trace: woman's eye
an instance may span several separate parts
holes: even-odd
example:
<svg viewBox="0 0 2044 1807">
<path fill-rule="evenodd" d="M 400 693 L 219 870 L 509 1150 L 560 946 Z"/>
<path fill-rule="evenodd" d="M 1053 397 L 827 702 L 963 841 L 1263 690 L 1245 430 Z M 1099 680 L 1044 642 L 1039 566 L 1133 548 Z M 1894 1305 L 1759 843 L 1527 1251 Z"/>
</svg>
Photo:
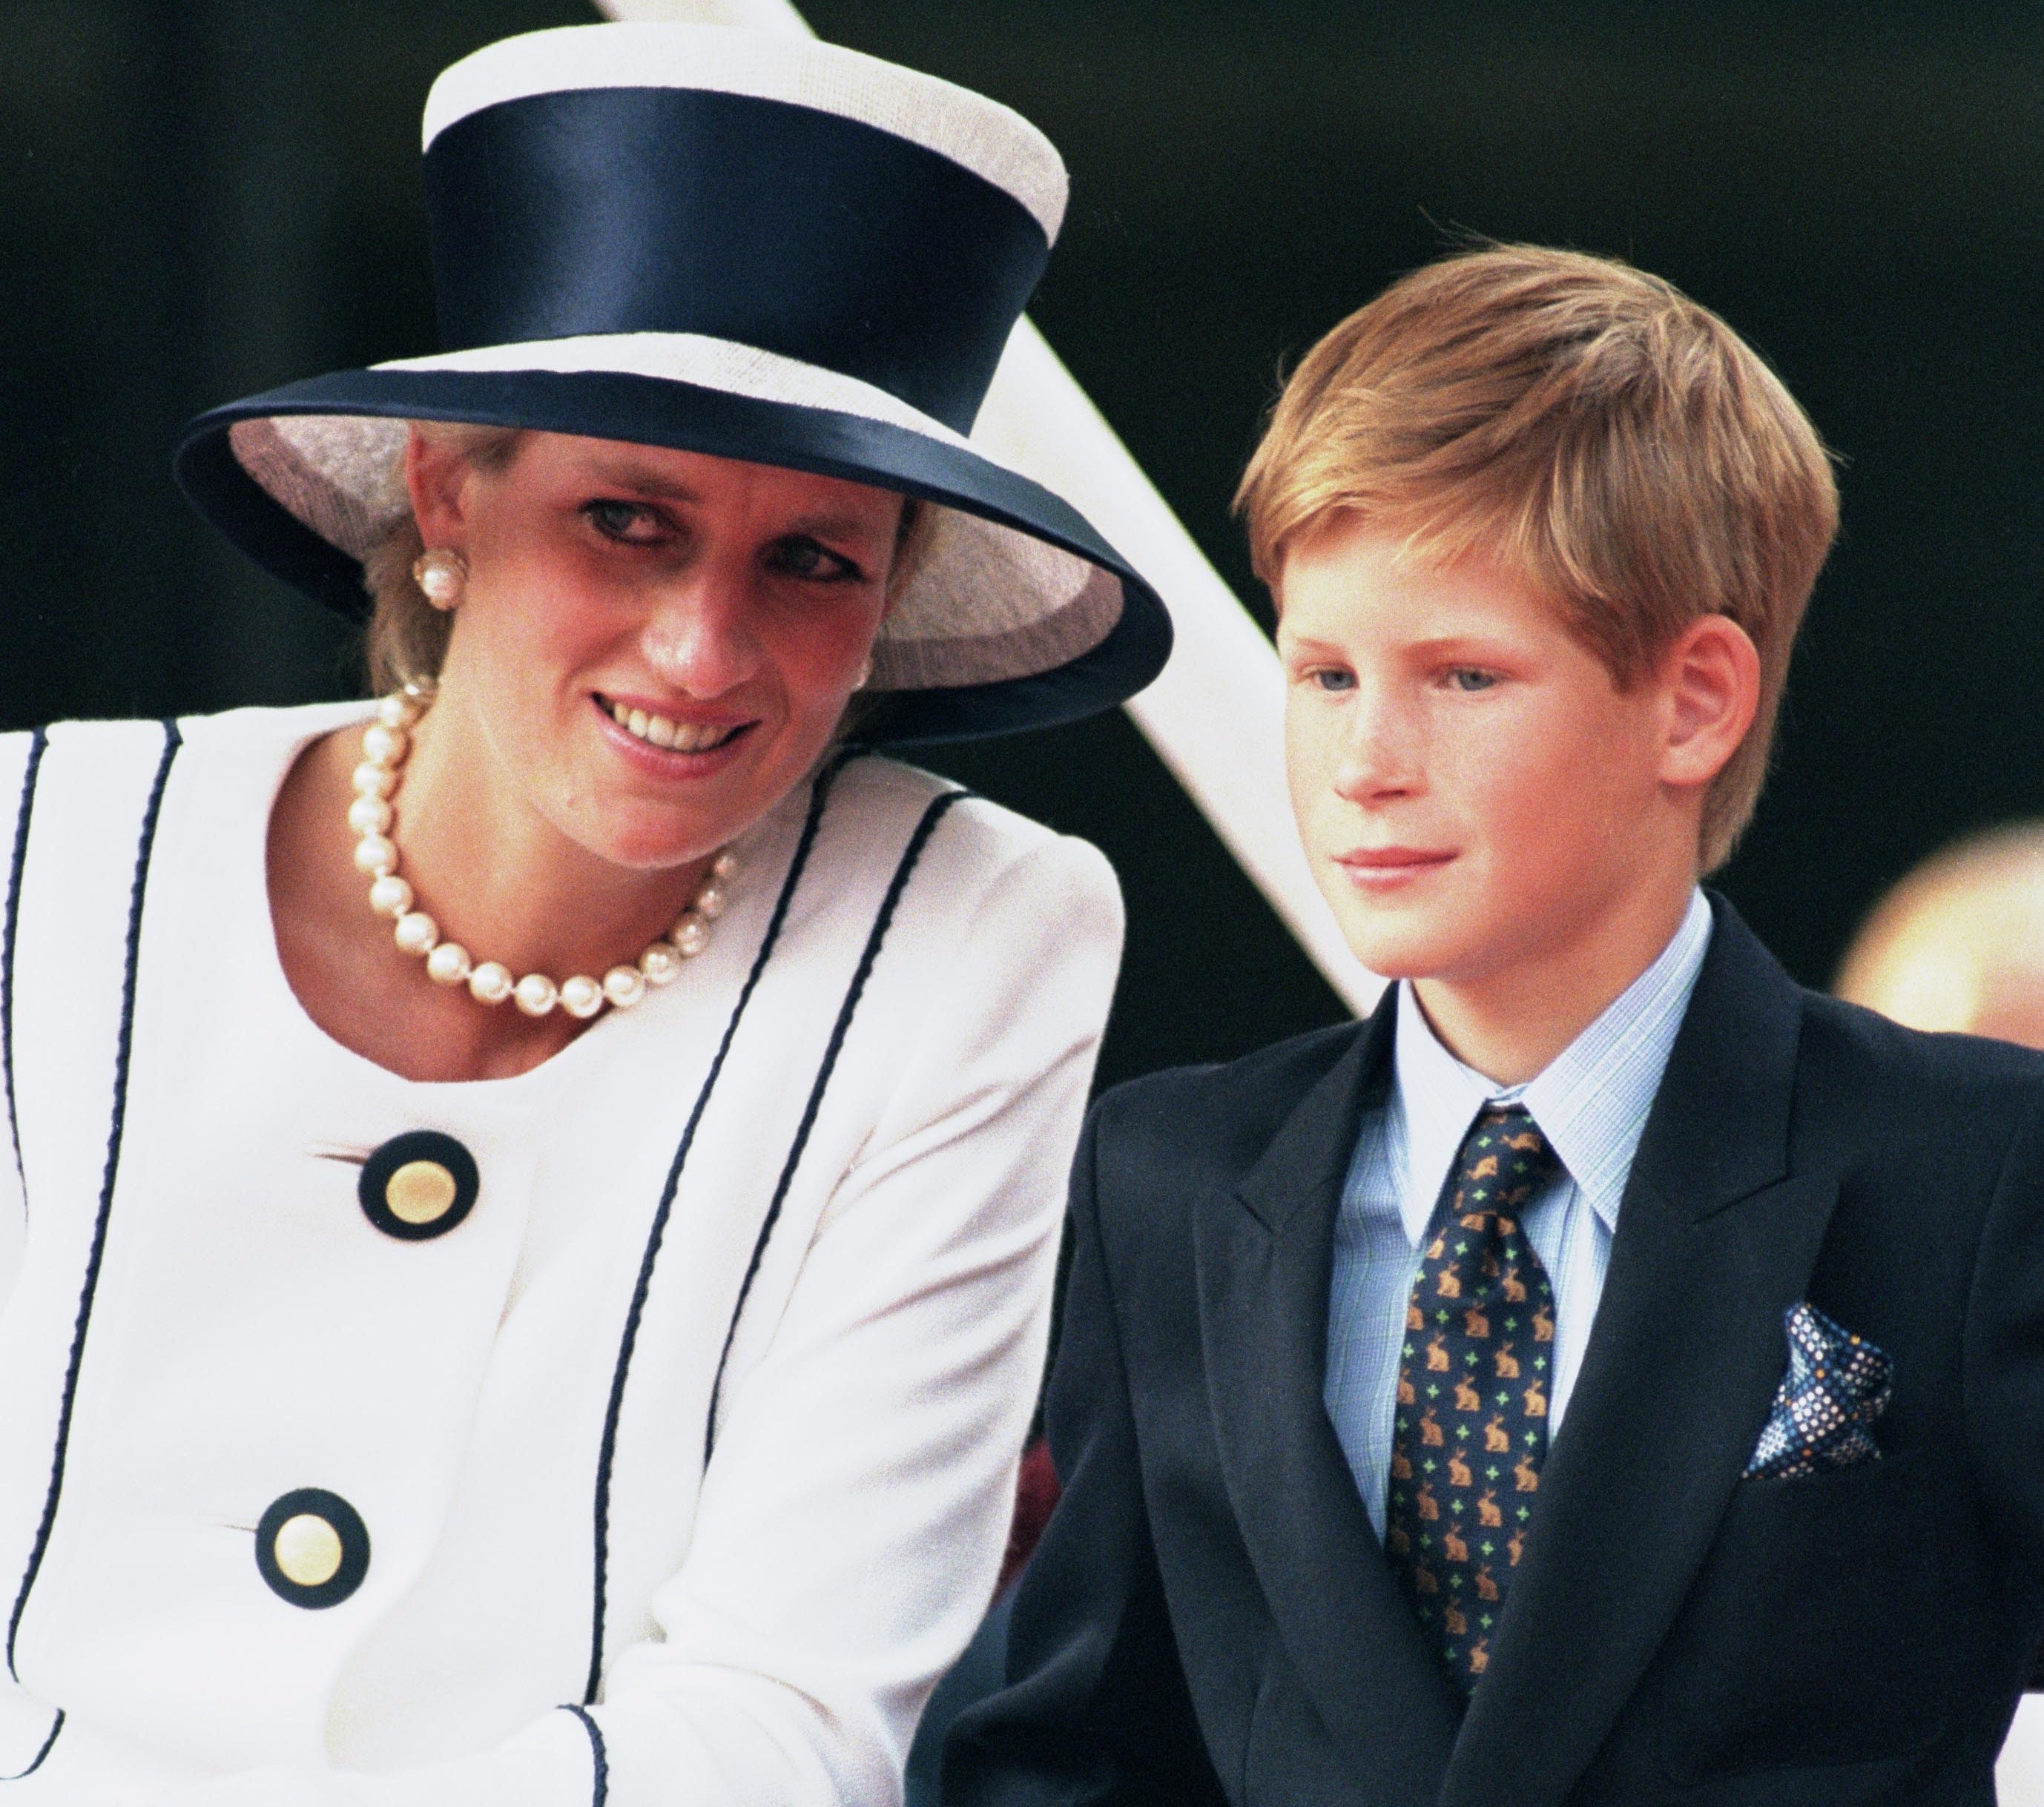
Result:
<svg viewBox="0 0 2044 1807">
<path fill-rule="evenodd" d="M 664 524 L 653 510 L 642 505 L 612 500 L 597 500 L 585 505 L 582 512 L 605 538 L 630 543 L 652 543 L 661 537 Z"/>
<path fill-rule="evenodd" d="M 858 582 L 864 580 L 865 574 L 855 563 L 807 535 L 790 535 L 774 542 L 768 551 L 766 562 L 769 569 L 780 574 L 819 582 Z"/>
<path fill-rule="evenodd" d="M 1354 680 L 1353 673 L 1337 668 L 1319 668 L 1308 673 L 1308 681 L 1324 693 L 1345 693 L 1354 688 Z"/>
</svg>

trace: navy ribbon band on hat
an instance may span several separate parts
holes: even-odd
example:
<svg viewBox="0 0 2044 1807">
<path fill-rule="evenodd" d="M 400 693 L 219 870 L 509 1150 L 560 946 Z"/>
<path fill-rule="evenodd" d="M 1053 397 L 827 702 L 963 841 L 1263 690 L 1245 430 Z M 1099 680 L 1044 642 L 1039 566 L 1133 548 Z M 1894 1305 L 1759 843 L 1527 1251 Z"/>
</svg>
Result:
<svg viewBox="0 0 2044 1807">
<path fill-rule="evenodd" d="M 695 334 L 756 346 L 867 381 L 962 434 L 970 430 L 1012 327 L 1046 265 L 1050 249 L 1040 223 L 1013 195 L 939 153 L 863 122 L 782 101 L 695 89 L 600 88 L 550 93 L 501 102 L 463 117 L 434 137 L 425 161 L 440 329 L 445 350 L 590 335 L 651 332 Z"/>
</svg>

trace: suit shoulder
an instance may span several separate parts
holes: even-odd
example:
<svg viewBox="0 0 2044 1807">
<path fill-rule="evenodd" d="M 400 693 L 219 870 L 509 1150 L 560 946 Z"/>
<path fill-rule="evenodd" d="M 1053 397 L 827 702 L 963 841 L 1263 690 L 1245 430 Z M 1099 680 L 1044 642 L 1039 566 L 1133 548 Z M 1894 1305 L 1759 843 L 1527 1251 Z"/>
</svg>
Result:
<svg viewBox="0 0 2044 1807">
<path fill-rule="evenodd" d="M 2034 1091 L 2044 1081 L 2044 1053 L 1985 1036 L 1927 1032 L 1902 1026 L 1870 1010 L 1816 993 L 1805 993 L 1802 1051 L 1804 1064 L 1835 1068 L 1858 1084 L 1885 1088 L 1891 1085 L 1955 1100 L 1972 1094 L 2004 1099 L 2013 1093 Z"/>
<path fill-rule="evenodd" d="M 2015 1138 L 2044 1113 L 2044 1054 L 2005 1042 L 1969 1035 L 1927 1033 L 1903 1027 L 1859 1007 L 1811 993 L 1805 997 L 1796 1090 L 1800 1141 L 1811 1152 L 1827 1148 L 1844 1171 L 1892 1176 L 1915 1172 L 1926 1161 L 1943 1175 L 1945 1187 L 1963 1190 L 1969 1173 L 1979 1185 L 1991 1185 Z"/>
</svg>

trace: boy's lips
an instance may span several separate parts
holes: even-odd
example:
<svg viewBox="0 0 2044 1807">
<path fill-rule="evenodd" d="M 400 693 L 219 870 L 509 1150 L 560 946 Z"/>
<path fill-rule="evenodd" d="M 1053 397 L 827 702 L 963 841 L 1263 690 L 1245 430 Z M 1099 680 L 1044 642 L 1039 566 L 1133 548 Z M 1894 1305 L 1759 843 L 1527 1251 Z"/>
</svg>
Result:
<svg viewBox="0 0 2044 1807">
<path fill-rule="evenodd" d="M 1354 850 L 1335 856 L 1335 861 L 1352 880 L 1366 884 L 1387 884 L 1418 876 L 1446 865 L 1458 857 L 1456 850 L 1393 846 Z"/>
</svg>

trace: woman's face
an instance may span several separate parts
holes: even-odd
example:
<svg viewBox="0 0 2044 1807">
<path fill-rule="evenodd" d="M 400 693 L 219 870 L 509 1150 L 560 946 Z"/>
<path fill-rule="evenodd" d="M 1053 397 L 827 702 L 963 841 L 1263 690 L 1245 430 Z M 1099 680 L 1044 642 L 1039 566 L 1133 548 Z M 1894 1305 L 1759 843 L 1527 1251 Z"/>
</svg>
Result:
<svg viewBox="0 0 2044 1807">
<path fill-rule="evenodd" d="M 534 432 L 521 435 L 507 466 L 480 470 L 448 444 L 413 435 L 407 473 L 425 544 L 459 551 L 470 569 L 443 669 L 436 735 L 457 735 L 463 762 L 479 759 L 498 804 L 523 805 L 593 854 L 632 869 L 658 869 L 701 857 L 735 837 L 795 787 L 827 746 L 882 622 L 903 502 L 899 495 L 844 481 L 674 450 Z"/>
</svg>

